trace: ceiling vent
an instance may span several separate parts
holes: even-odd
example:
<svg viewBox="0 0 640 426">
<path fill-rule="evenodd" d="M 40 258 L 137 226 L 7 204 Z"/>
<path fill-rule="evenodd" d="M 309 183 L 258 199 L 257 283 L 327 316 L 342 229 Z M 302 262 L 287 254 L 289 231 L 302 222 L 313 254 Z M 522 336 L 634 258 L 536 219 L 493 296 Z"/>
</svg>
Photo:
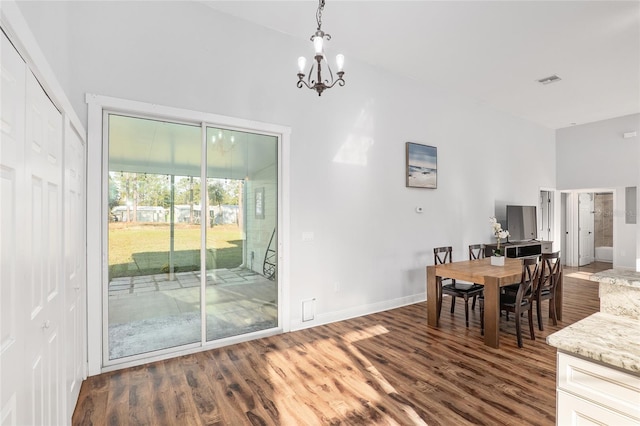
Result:
<svg viewBox="0 0 640 426">
<path fill-rule="evenodd" d="M 545 85 L 556 82 L 561 80 L 561 78 L 555 74 L 538 80 L 536 80 L 540 83 Z"/>
</svg>

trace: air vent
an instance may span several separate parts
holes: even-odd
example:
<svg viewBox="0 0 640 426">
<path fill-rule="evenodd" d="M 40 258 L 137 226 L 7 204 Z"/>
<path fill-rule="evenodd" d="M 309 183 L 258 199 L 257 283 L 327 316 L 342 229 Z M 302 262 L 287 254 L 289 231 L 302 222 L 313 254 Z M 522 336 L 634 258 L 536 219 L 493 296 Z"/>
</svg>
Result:
<svg viewBox="0 0 640 426">
<path fill-rule="evenodd" d="M 538 80 L 536 80 L 540 83 L 545 85 L 548 84 L 556 82 L 561 80 L 561 78 L 555 74 Z"/>
</svg>

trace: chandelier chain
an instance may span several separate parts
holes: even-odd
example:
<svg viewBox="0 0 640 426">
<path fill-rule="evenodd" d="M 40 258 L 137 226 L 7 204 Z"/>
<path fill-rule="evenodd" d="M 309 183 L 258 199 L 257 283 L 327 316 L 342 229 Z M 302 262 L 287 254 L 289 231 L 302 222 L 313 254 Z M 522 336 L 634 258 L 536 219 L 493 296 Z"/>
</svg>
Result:
<svg viewBox="0 0 640 426">
<path fill-rule="evenodd" d="M 325 4 L 325 0 L 319 0 L 319 5 L 318 9 L 316 13 L 316 18 L 318 26 L 317 29 L 319 31 L 321 30 L 322 22 L 322 14 Z"/>
</svg>

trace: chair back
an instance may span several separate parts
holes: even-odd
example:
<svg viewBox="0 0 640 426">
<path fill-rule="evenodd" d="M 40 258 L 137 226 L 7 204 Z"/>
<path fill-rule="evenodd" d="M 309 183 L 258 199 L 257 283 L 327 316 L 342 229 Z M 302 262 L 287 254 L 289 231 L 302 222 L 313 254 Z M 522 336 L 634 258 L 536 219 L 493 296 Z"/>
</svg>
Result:
<svg viewBox="0 0 640 426">
<path fill-rule="evenodd" d="M 538 295 L 545 293 L 552 294 L 554 293 L 562 274 L 561 259 L 559 250 L 558 252 L 542 254 L 542 265 L 539 280 L 536 291 Z"/>
<path fill-rule="evenodd" d="M 452 246 L 447 246 L 445 247 L 437 247 L 433 249 L 434 253 L 434 264 L 438 265 L 439 264 L 452 263 Z"/>
<path fill-rule="evenodd" d="M 538 257 L 531 257 L 529 258 L 524 258 L 522 262 L 522 271 L 521 280 L 516 297 L 516 305 L 520 305 L 523 303 L 532 303 L 533 299 L 536 295 L 536 288 L 539 280 L 540 270 L 540 263 Z"/>
<path fill-rule="evenodd" d="M 473 260 L 485 258 L 485 245 L 483 244 L 472 244 L 474 245 L 469 245 L 469 260 Z"/>
</svg>

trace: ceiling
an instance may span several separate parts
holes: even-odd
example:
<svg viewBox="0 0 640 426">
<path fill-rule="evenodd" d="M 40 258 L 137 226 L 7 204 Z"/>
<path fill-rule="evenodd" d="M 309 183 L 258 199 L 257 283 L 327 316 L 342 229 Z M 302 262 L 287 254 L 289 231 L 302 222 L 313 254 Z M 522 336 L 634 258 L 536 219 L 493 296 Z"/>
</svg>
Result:
<svg viewBox="0 0 640 426">
<path fill-rule="evenodd" d="M 109 140 L 109 171 L 182 176 L 201 176 L 202 140 L 202 130 L 199 123 L 186 124 L 114 114 L 109 114 L 108 136 Z M 206 133 L 207 145 L 207 157 L 206 161 L 207 177 L 212 178 L 235 179 L 255 178 L 256 174 L 262 173 L 264 179 L 264 170 L 274 169 L 277 161 L 277 140 L 275 136 L 217 128 L 207 127 Z"/>
<path fill-rule="evenodd" d="M 333 36 L 326 49 L 327 56 L 345 53 L 345 80 L 358 79 L 357 72 L 350 72 L 349 59 L 355 59 L 449 92 L 471 98 L 499 110 L 553 129 L 567 127 L 640 112 L 640 1 L 363 1 L 327 0 L 323 15 L 323 30 Z M 203 1 L 211 8 L 292 36 L 307 41 L 316 28 L 316 1 Z M 536 81 L 555 74 L 562 80 L 545 86 Z M 300 52 L 310 58 L 313 47 L 310 42 L 308 52 Z M 296 58 L 292 58 L 292 74 L 296 71 Z"/>
</svg>

